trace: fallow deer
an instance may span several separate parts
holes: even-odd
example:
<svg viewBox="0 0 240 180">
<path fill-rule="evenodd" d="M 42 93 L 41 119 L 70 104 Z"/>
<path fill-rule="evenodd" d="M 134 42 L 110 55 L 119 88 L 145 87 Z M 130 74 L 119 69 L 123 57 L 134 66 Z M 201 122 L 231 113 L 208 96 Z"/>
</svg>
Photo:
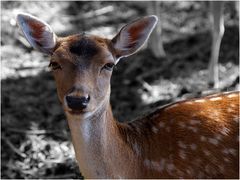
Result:
<svg viewBox="0 0 240 180">
<path fill-rule="evenodd" d="M 63 37 L 58 37 L 47 23 L 29 14 L 20 13 L 17 17 L 17 21 L 26 38 L 35 49 L 50 56 L 50 67 L 56 82 L 58 96 L 65 112 L 70 129 L 77 160 L 82 174 L 87 178 L 239 178 L 239 92 L 227 92 L 174 103 L 158 108 L 148 115 L 132 121 L 124 122 L 118 122 L 113 116 L 110 103 L 110 80 L 113 68 L 121 58 L 126 57 L 138 51 L 146 41 L 157 22 L 157 16 L 149 16 L 133 21 L 122 28 L 114 38 L 110 39 L 87 34 L 80 34 Z"/>
</svg>

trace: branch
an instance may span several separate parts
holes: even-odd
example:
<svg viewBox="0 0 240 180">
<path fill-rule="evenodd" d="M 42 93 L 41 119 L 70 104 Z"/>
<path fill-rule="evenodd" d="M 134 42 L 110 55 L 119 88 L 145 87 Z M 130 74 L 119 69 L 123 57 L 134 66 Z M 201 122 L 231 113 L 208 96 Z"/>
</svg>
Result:
<svg viewBox="0 0 240 180">
<path fill-rule="evenodd" d="M 84 19 L 92 18 L 98 16 L 103 15 L 107 13 L 111 12 L 115 9 L 114 8 L 113 6 L 108 6 L 95 10 L 91 11 L 87 13 L 76 15 L 78 16 L 72 16 L 74 17 L 70 20 L 74 21 L 78 21 Z"/>
<path fill-rule="evenodd" d="M 22 157 L 22 158 L 26 158 L 27 157 L 26 154 L 23 153 L 13 145 L 11 141 L 4 135 L 1 136 L 2 141 L 3 139 L 4 141 L 10 148 L 10 149 L 18 155 Z"/>
<path fill-rule="evenodd" d="M 57 130 L 23 130 L 12 128 L 7 128 L 8 130 L 9 131 L 17 133 L 26 134 L 36 135 L 51 134 L 58 133 L 62 133 L 61 131 Z"/>
</svg>

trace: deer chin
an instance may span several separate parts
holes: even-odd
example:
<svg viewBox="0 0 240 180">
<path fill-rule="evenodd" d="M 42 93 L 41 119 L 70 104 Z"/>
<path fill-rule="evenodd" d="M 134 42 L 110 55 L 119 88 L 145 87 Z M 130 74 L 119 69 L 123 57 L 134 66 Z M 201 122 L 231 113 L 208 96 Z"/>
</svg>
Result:
<svg viewBox="0 0 240 180">
<path fill-rule="evenodd" d="M 68 116 L 74 119 L 90 119 L 90 118 L 95 116 L 96 117 L 100 116 L 102 113 L 104 108 L 103 108 L 106 102 L 104 101 L 98 105 L 95 109 L 90 107 L 87 108 L 87 109 L 76 111 L 78 110 L 73 110 L 68 107 L 69 106 L 64 106 L 64 110 L 67 116 Z"/>
<path fill-rule="evenodd" d="M 88 111 L 82 110 L 74 110 L 70 109 L 69 111 L 68 109 L 68 113 L 72 114 L 73 115 L 82 115 L 88 113 Z"/>
<path fill-rule="evenodd" d="M 94 112 L 93 111 L 83 110 L 73 110 L 68 108 L 64 108 L 65 113 L 66 115 L 74 118 L 75 119 L 85 119 L 91 117 Z"/>
<path fill-rule="evenodd" d="M 64 97 L 63 104 L 63 108 L 66 115 L 74 119 L 88 119 L 94 116 L 99 116 L 99 114 L 101 114 L 103 107 L 106 106 L 108 98 L 105 99 L 98 104 L 93 102 L 88 104 L 87 108 L 82 110 L 80 109 L 78 110 L 72 109 L 69 107 L 68 106 L 65 98 Z"/>
<path fill-rule="evenodd" d="M 67 116 L 76 117 L 80 118 L 80 119 L 89 117 L 90 115 L 91 117 L 91 113 L 92 115 L 94 110 L 90 109 L 92 108 L 87 108 L 82 110 L 80 109 L 78 110 L 72 109 L 68 107 L 66 102 L 63 103 L 63 108 L 65 113 Z"/>
</svg>

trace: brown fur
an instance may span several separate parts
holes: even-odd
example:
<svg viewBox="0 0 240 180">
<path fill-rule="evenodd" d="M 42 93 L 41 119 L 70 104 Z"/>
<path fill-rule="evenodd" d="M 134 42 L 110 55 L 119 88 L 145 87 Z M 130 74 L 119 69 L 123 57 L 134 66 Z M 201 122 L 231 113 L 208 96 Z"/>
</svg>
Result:
<svg viewBox="0 0 240 180">
<path fill-rule="evenodd" d="M 160 108 L 146 116 L 130 122 L 120 123 L 114 119 L 109 101 L 110 97 L 110 79 L 113 71 L 107 65 L 117 63 L 119 57 L 127 56 L 137 51 L 143 44 L 148 37 L 157 21 L 153 15 L 134 22 L 122 29 L 123 34 L 119 34 L 112 40 L 107 39 L 96 36 L 90 36 L 74 35 L 63 38 L 57 38 L 56 45 L 53 38 L 43 42 L 42 51 L 51 53 L 51 64 L 55 64 L 58 68 L 53 68 L 53 74 L 56 81 L 58 96 L 66 114 L 78 163 L 81 171 L 85 178 L 239 178 L 239 158 L 239 92 L 220 94 L 174 103 Z M 66 102 L 66 96 L 81 97 L 91 97 L 86 108 L 76 114 L 68 106 Z M 43 49 L 47 43 L 54 44 L 55 48 L 50 52 Z M 38 31 L 38 25 L 34 24 L 35 18 L 31 17 L 33 31 Z M 18 16 L 22 24 L 22 19 L 30 16 L 24 14 Z M 38 38 L 38 33 L 32 33 Z M 28 38 L 32 37 L 28 34 Z"/>
<path fill-rule="evenodd" d="M 88 120 L 91 121 L 90 139 L 92 139 L 88 145 L 80 134 L 83 119 L 75 119 L 70 115 L 67 116 L 73 139 L 77 156 L 81 171 L 86 178 L 117 178 L 121 177 L 126 178 L 190 178 L 238 178 L 238 143 L 237 139 L 238 135 L 238 122 L 233 119 L 239 117 L 238 111 L 239 107 L 238 99 L 239 97 L 239 92 L 234 92 L 238 95 L 233 98 L 228 98 L 229 94 L 205 97 L 197 100 L 203 100 L 206 102 L 196 102 L 192 100 L 180 102 L 159 109 L 150 115 L 128 123 L 120 123 L 114 120 L 110 106 L 106 104 L 103 108 L 102 113 L 96 117 Z M 57 82 L 65 82 L 63 88 L 70 79 L 75 79 L 66 89 L 59 88 L 61 98 L 66 94 L 68 89 L 76 83 L 80 85 L 88 86 L 92 81 L 96 81 L 97 74 L 91 74 L 82 78 L 73 73 L 73 66 L 71 66 L 67 80 L 57 80 L 60 78 L 58 74 L 55 77 Z M 102 39 L 100 40 L 107 43 L 103 46 L 97 43 L 102 52 L 88 61 L 94 65 L 101 66 L 98 57 L 104 52 L 110 51 L 109 42 Z M 108 89 L 97 87 L 96 83 L 92 83 L 90 89 L 100 89 L 102 96 L 106 96 Z M 67 54 L 58 48 L 54 54 L 62 53 L 67 56 L 73 57 L 68 63 L 73 62 L 73 58 L 79 59 L 69 53 L 66 47 Z M 103 82 L 103 87 L 109 87 L 110 74 L 107 74 Z M 226 127 L 229 131 L 226 135 L 220 132 Z M 223 153 L 224 149 L 231 149 L 231 154 Z M 59 44 L 61 49 L 61 44 L 70 44 L 67 39 Z M 93 73 L 93 69 L 86 69 L 85 71 Z M 164 123 L 164 127 L 160 127 L 159 122 Z M 79 60 L 81 64 L 85 64 L 85 61 Z M 230 113 L 226 110 L 229 108 L 233 111 Z M 87 152 L 81 149 L 86 147 Z M 201 137 L 206 140 L 202 142 Z M 213 98 L 222 98 L 216 100 Z M 108 114 L 107 118 L 104 113 Z M 214 101 L 210 101 L 212 97 Z M 230 107 L 231 103 L 234 107 Z M 53 59 L 57 58 L 54 55 Z M 76 41 L 72 39 L 69 41 Z"/>
</svg>

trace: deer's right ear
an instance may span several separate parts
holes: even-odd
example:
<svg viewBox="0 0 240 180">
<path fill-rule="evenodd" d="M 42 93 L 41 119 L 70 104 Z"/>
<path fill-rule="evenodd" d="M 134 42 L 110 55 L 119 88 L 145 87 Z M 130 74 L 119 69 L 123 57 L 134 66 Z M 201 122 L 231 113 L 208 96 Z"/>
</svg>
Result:
<svg viewBox="0 0 240 180">
<path fill-rule="evenodd" d="M 56 45 L 57 38 L 55 34 L 49 25 L 43 21 L 29 14 L 23 13 L 21 13 L 17 15 L 17 22 L 23 33 L 28 41 L 32 47 L 40 51 L 41 52 L 48 54 L 51 54 Z"/>
</svg>

